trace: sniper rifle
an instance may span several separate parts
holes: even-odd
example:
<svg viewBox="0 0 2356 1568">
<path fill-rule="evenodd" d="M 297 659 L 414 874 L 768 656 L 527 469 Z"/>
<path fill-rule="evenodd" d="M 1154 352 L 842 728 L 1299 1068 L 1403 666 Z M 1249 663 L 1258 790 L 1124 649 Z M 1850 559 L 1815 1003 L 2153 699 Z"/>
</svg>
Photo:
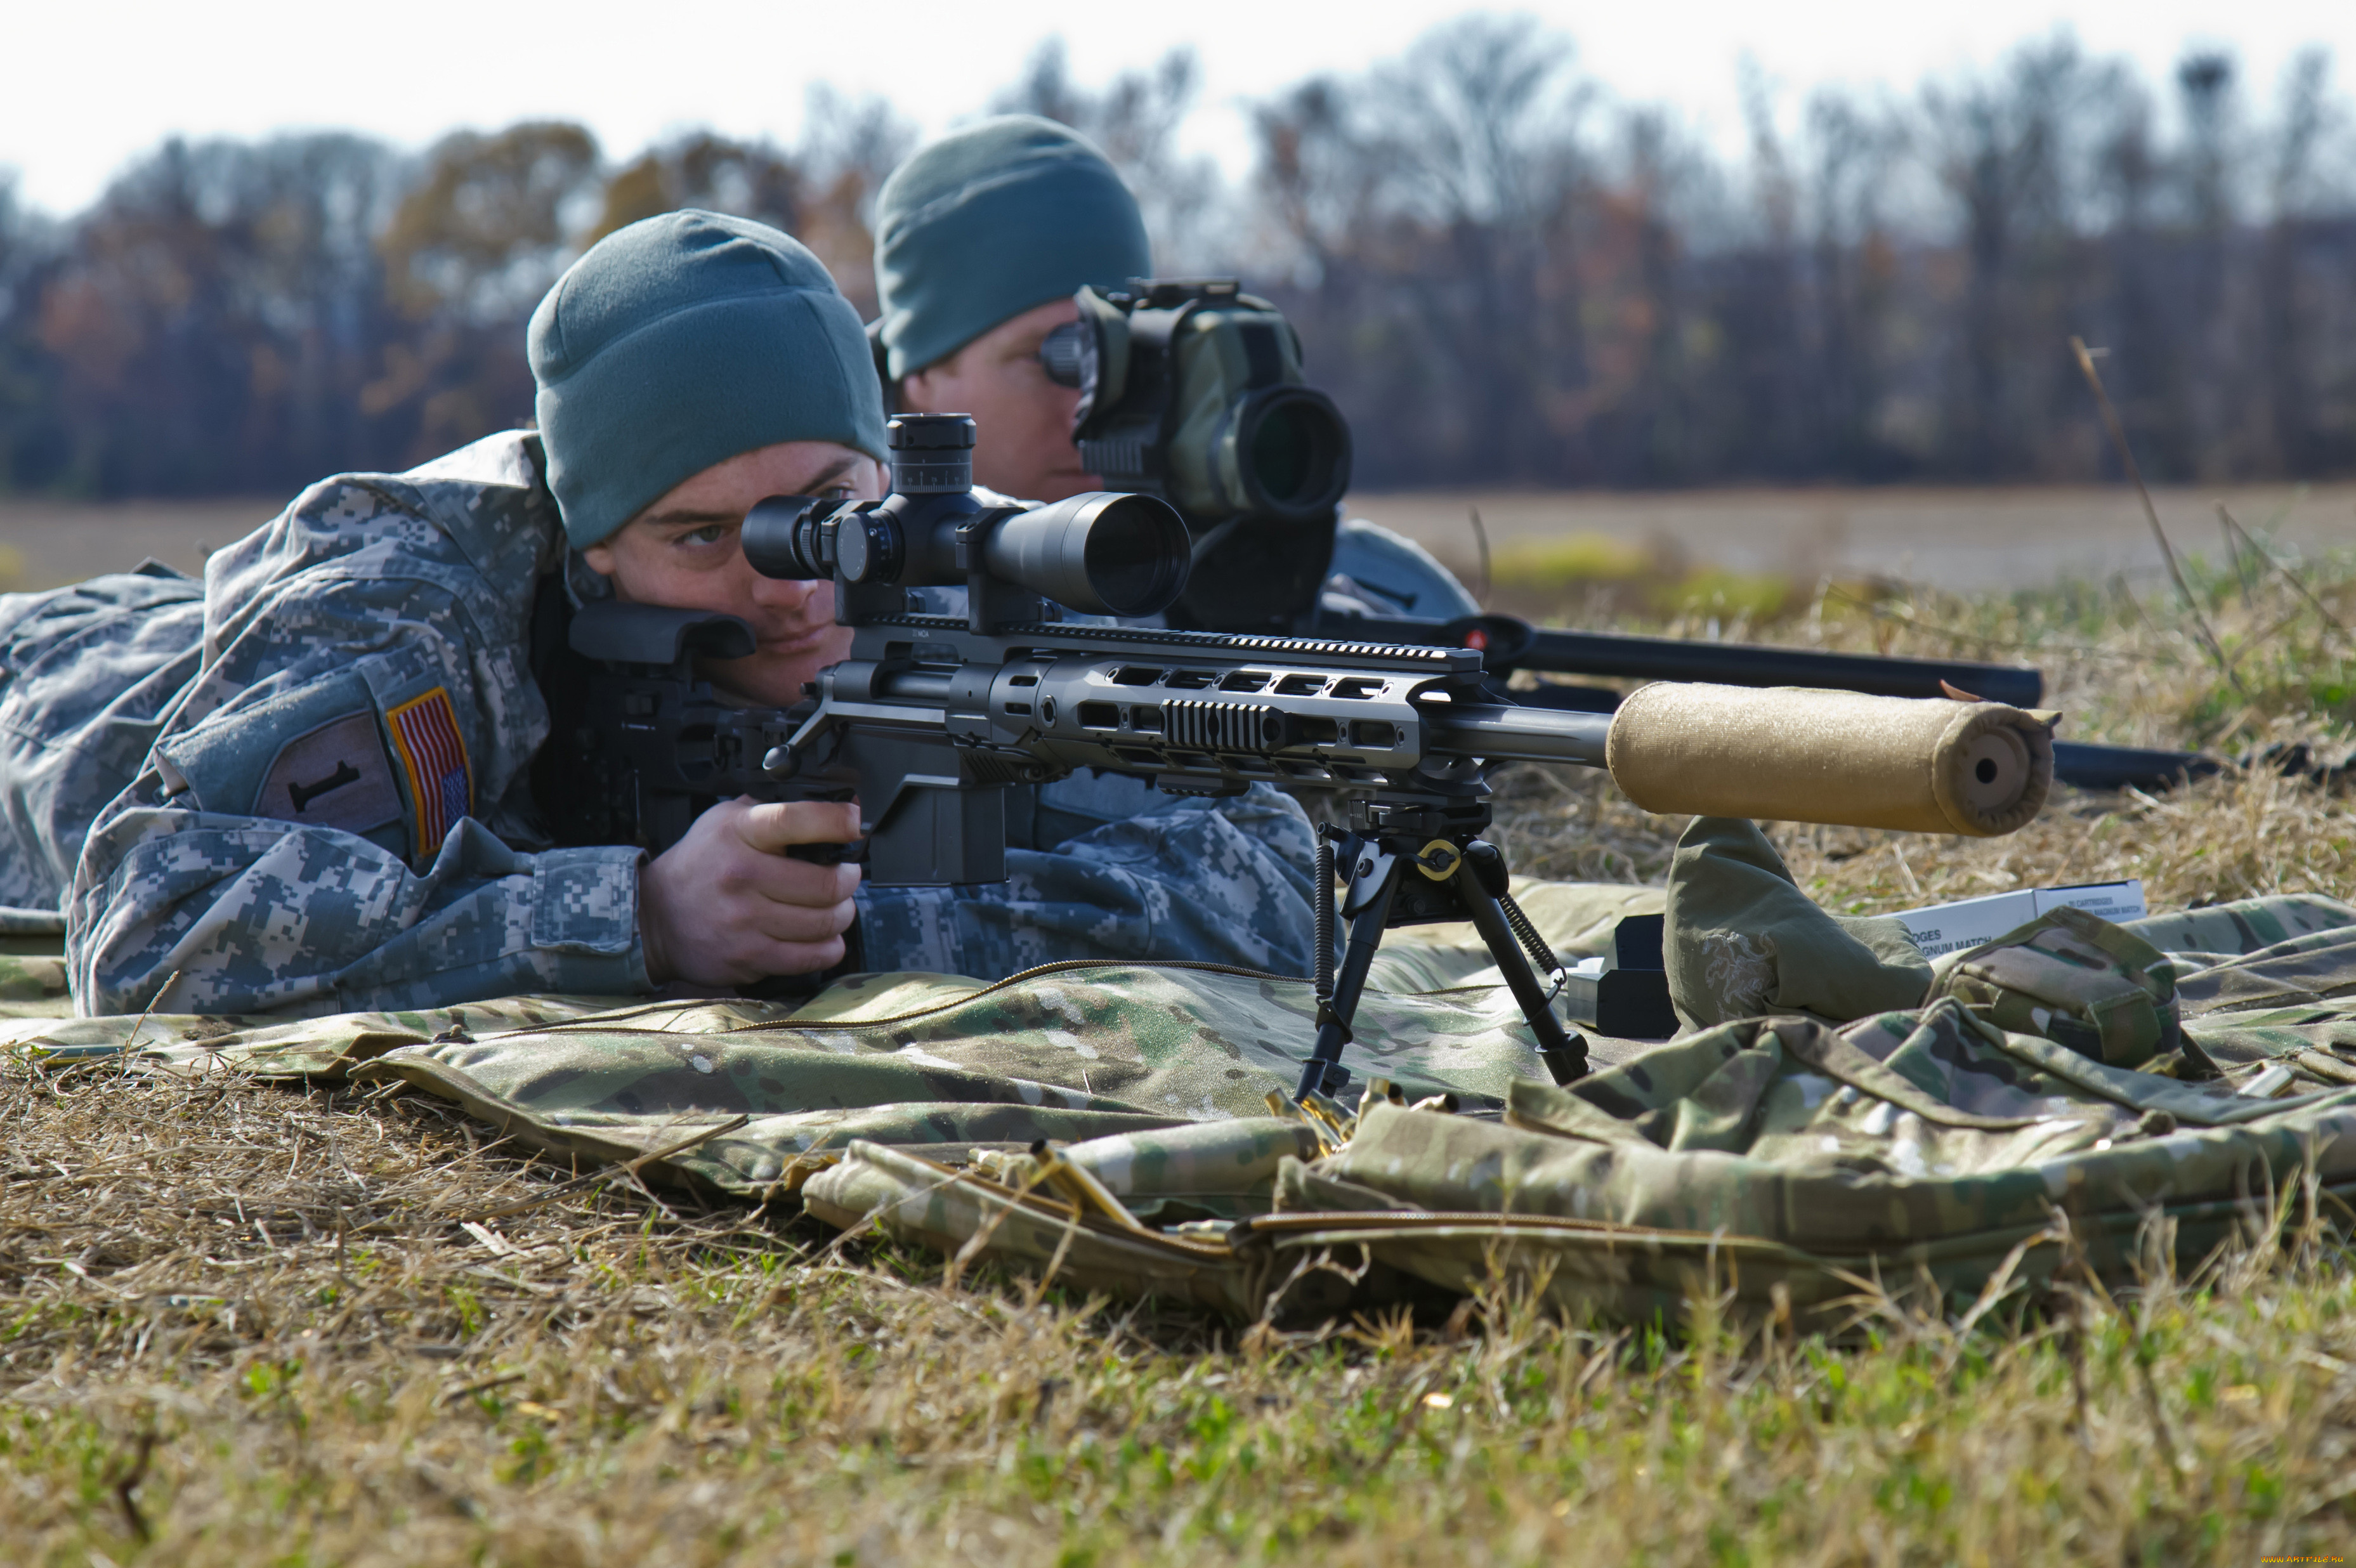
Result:
<svg viewBox="0 0 2356 1568">
<path fill-rule="evenodd" d="M 1038 508 L 1001 503 L 970 488 L 971 419 L 907 414 L 891 421 L 894 494 L 877 504 L 776 496 L 751 509 L 741 533 L 747 560 L 768 577 L 834 581 L 838 621 L 852 629 L 849 657 L 822 670 L 791 709 L 734 708 L 695 675 L 695 660 L 752 654 L 752 631 L 732 616 L 607 603 L 584 606 L 569 624 L 570 647 L 592 664 L 579 688 L 581 727 L 566 729 L 578 805 L 567 838 L 665 848 L 711 803 L 735 795 L 858 800 L 867 878 L 881 885 L 968 885 L 1005 880 L 1006 792 L 1091 767 L 1146 777 L 1173 795 L 1235 795 L 1261 782 L 1333 791 L 1343 819 L 1320 830 L 1316 889 L 1318 1032 L 1296 1093 L 1332 1092 L 1349 1078 L 1339 1059 L 1383 931 L 1405 924 L 1469 918 L 1496 962 L 1558 1083 L 1585 1073 L 1585 1046 L 1551 1011 L 1566 970 L 1512 899 L 1505 857 L 1481 836 L 1492 821 L 1486 767 L 1515 759 L 1623 769 L 1651 744 L 1626 741 L 1624 720 L 1496 701 L 1475 648 L 1143 628 L 1060 620 L 1057 604 L 1101 617 L 1151 616 L 1174 600 L 1188 572 L 1190 538 L 1176 512 L 1152 496 L 1098 492 Z M 1944 704 L 1939 711 L 2003 716 L 1966 736 L 1949 768 L 1973 802 L 2025 821 L 2040 805 L 2051 768 L 2042 723 L 1993 705 Z M 1745 699 L 1770 728 L 1719 773 L 1798 776 L 1772 737 L 1773 703 L 1826 695 L 1798 691 Z M 911 589 L 963 585 L 963 616 L 916 613 Z M 1912 826 L 1850 803 L 1845 821 Z M 1674 783 L 1639 804 L 1679 811 Z M 1336 914 L 1349 928 L 1336 970 Z"/>
<path fill-rule="evenodd" d="M 1476 647 L 1499 682 L 1517 669 L 1578 677 L 1827 688 L 1889 697 L 1939 698 L 1951 689 L 2027 709 L 2040 703 L 2043 677 L 2035 667 L 1546 629 L 1498 613 L 1449 622 L 1331 614 L 1319 603 L 1353 466 L 1352 432 L 1333 400 L 1307 383 L 1299 336 L 1274 304 L 1243 293 L 1237 279 L 1132 280 L 1121 290 L 1079 289 L 1075 319 L 1049 332 L 1039 356 L 1047 378 L 1077 391 L 1072 435 L 1083 466 L 1115 490 L 1142 492 L 1168 502 L 1187 525 L 1195 570 L 1164 613 L 1173 624 L 1221 632 L 1289 632 L 1333 641 Z M 2158 787 L 2218 769 L 2215 759 L 2183 752 L 2057 742 L 2055 776 L 2085 788 Z M 1518 703 L 1610 714 L 1622 695 L 1609 687 L 1550 682 L 1515 695 Z"/>
</svg>

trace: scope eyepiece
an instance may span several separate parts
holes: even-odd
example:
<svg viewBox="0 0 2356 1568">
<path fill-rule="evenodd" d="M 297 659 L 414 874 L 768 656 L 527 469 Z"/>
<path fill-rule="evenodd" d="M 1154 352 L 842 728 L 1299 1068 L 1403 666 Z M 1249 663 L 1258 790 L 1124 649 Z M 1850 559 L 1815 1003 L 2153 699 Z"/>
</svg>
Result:
<svg viewBox="0 0 2356 1568">
<path fill-rule="evenodd" d="M 838 506 L 813 496 L 785 495 L 767 497 L 750 508 L 740 529 L 740 545 L 748 561 L 764 576 L 783 580 L 817 580 L 833 576 L 833 563 L 826 559 L 819 522 Z"/>
<path fill-rule="evenodd" d="M 840 574 L 850 582 L 898 583 L 906 572 L 906 537 L 897 517 L 879 507 L 795 496 L 765 498 L 748 512 L 739 537 L 746 559 L 761 575 L 782 580 L 820 580 Z"/>
<path fill-rule="evenodd" d="M 1052 329 L 1042 341 L 1037 357 L 1049 380 L 1060 386 L 1074 389 L 1082 388 L 1087 351 L 1087 336 L 1090 330 L 1088 324 L 1079 319 L 1064 323 Z"/>
</svg>

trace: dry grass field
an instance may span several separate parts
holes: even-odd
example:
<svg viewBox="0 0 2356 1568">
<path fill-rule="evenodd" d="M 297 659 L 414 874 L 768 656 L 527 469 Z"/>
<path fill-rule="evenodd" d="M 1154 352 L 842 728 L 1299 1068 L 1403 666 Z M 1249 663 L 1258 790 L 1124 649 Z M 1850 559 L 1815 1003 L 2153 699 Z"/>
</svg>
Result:
<svg viewBox="0 0 2356 1568">
<path fill-rule="evenodd" d="M 1861 1297 L 1859 1342 L 1840 1348 L 1725 1319 L 1703 1298 L 1679 1321 L 1631 1329 L 1548 1319 L 1492 1297 L 1444 1322 L 1234 1328 L 1191 1314 L 1106 1306 L 1008 1278 L 944 1286 L 937 1261 L 771 1211 L 708 1206 L 613 1171 L 585 1184 L 423 1097 L 164 1082 L 5 1062 L 0 1083 L 0 1540 L 22 1563 L 659 1564 L 1175 1562 L 1824 1563 L 2222 1563 L 2340 1559 L 2356 1541 L 2356 1270 L 2292 1192 L 2277 1242 L 2120 1296 L 2006 1296 L 1963 1322 Z M 2193 571 L 2213 656 L 2186 610 L 2144 581 L 2010 592 L 1802 586 L 1764 619 L 1722 600 L 1616 616 L 1644 629 L 2040 662 L 2072 735 L 2332 758 L 2349 748 L 2356 564 L 2277 545 Z M 2158 906 L 2282 891 L 2356 889 L 2356 812 L 2333 781 L 2254 765 L 2163 795 L 2072 794 L 2017 837 L 1974 842 L 1786 826 L 1775 833 L 1802 883 L 1830 907 L 1869 912 L 2018 885 L 2139 875 Z M 1593 776 L 1522 770 L 1506 784 L 1503 829 L 1520 868 L 1564 876 L 1657 879 L 1679 825 L 1630 808 Z"/>
<path fill-rule="evenodd" d="M 141 502 L 83 504 L 0 497 L 0 592 L 47 589 L 112 571 L 127 571 L 150 557 L 186 572 L 200 572 L 206 553 L 241 538 L 271 518 L 284 507 L 284 499 L 227 500 L 185 503 Z"/>
<path fill-rule="evenodd" d="M 1661 560 L 1689 571 L 1791 578 L 1805 585 L 1822 579 L 1888 579 L 1965 593 L 2046 587 L 2069 579 L 2101 582 L 2121 573 L 2139 588 L 2162 572 L 2141 507 L 2128 489 L 2059 486 L 2037 488 L 1831 488 L 1727 489 L 1690 492 L 1385 494 L 1353 496 L 1352 510 L 1419 541 L 1476 583 L 1480 552 L 1470 514 L 1477 511 L 1494 553 L 1496 587 L 1515 591 L 1514 556 L 1543 562 L 1567 541 L 1580 540 L 1590 570 L 1631 558 Z M 2154 504 L 2180 549 L 2222 553 L 2215 507 L 2222 502 L 2245 525 L 2264 528 L 2286 545 L 2311 551 L 2356 546 L 2356 485 L 2161 488 Z"/>
</svg>

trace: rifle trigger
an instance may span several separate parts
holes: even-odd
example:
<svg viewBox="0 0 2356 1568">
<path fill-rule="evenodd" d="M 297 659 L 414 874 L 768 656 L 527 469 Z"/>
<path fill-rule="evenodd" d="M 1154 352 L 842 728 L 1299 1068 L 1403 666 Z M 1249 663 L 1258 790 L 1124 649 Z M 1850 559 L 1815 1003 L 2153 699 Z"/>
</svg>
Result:
<svg viewBox="0 0 2356 1568">
<path fill-rule="evenodd" d="M 788 858 L 817 865 L 865 864 L 869 858 L 869 840 L 862 839 L 851 844 L 828 843 L 798 844 L 788 847 L 785 852 Z"/>
</svg>

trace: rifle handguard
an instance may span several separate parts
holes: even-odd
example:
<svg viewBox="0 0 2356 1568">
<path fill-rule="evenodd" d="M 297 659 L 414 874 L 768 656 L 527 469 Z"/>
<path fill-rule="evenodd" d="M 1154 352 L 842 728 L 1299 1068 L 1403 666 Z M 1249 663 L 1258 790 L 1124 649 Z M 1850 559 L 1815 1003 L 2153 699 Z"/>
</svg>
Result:
<svg viewBox="0 0 2356 1568">
<path fill-rule="evenodd" d="M 2010 833 L 2036 817 L 2053 781 L 2052 730 L 2060 716 L 1985 702 L 1877 697 L 1799 688 L 1757 688 L 1664 682 L 1644 687 L 1623 700 L 1611 723 L 1606 763 L 1618 787 L 1635 804 L 1654 813 L 1736 816 L 1983 837 Z"/>
</svg>

